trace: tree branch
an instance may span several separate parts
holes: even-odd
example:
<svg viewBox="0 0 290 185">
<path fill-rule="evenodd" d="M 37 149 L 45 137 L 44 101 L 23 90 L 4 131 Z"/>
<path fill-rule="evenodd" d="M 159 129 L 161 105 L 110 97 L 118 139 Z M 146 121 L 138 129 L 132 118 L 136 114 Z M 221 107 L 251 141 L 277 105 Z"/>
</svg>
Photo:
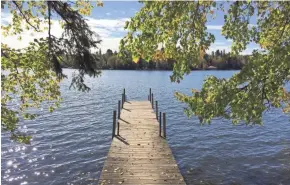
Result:
<svg viewBox="0 0 290 185">
<path fill-rule="evenodd" d="M 40 30 L 38 28 L 31 24 L 29 20 L 26 16 L 22 11 L 22 8 L 18 5 L 16 1 L 11 1 L 14 3 L 12 4 L 16 4 L 15 5 L 25 20 L 27 24 L 28 24 L 36 30 L 34 31 L 40 32 Z"/>
<path fill-rule="evenodd" d="M 1 55 L 2 55 L 7 58 L 9 58 L 8 55 L 5 55 L 7 54 L 3 52 L 3 48 L 1 51 Z"/>
<path fill-rule="evenodd" d="M 48 45 L 49 55 L 48 53 L 49 57 L 50 59 L 51 51 L 51 10 L 50 3 L 51 2 L 47 1 L 48 9 Z"/>
</svg>

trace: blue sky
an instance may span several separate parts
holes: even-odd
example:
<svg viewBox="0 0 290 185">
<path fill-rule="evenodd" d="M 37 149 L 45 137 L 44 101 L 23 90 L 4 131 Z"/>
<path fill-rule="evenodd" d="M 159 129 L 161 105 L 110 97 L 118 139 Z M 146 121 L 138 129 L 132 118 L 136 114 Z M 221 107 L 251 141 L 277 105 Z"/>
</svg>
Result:
<svg viewBox="0 0 290 185">
<path fill-rule="evenodd" d="M 133 17 L 136 12 L 142 8 L 143 4 L 136 1 L 103 1 L 104 7 L 96 7 L 92 10 L 92 14 L 88 17 L 87 16 L 88 23 L 95 32 L 99 34 L 102 40 L 101 49 L 104 53 L 107 49 L 118 50 L 119 40 L 127 33 L 123 28 L 126 21 Z M 214 34 L 216 39 L 214 45 L 213 43 L 208 52 L 218 49 L 223 50 L 230 51 L 231 44 L 231 40 L 227 40 L 221 34 L 221 28 L 224 22 L 224 14 L 219 11 L 219 12 L 214 20 L 209 21 L 207 25 L 208 31 Z M 23 38 L 22 41 L 18 41 L 16 37 L 2 38 L 2 42 L 6 42 L 13 47 L 24 47 L 31 41 L 36 37 L 41 37 L 45 35 L 45 33 L 36 35 L 28 32 L 23 34 Z M 11 15 L 5 10 L 1 14 L 1 24 L 11 21 Z M 61 32 L 61 28 L 56 21 L 53 28 L 55 36 L 59 36 Z M 249 54 L 254 49 L 259 48 L 254 44 L 250 44 L 247 49 L 242 53 Z M 251 23 L 254 24 L 254 21 Z"/>
</svg>

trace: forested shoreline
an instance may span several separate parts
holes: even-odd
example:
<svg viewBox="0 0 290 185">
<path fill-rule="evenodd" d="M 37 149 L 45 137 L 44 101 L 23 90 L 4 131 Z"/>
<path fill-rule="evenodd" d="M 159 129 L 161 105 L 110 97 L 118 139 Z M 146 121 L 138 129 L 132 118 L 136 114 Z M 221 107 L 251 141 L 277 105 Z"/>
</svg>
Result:
<svg viewBox="0 0 290 185">
<path fill-rule="evenodd" d="M 173 68 L 175 61 L 169 59 L 161 61 L 160 60 L 156 61 L 153 60 L 147 61 L 141 58 L 136 61 L 132 61 L 132 56 L 130 55 L 125 59 L 121 59 L 116 51 L 114 53 L 110 48 L 106 52 L 102 54 L 101 49 L 95 54 L 99 60 L 95 62 L 95 67 L 99 69 L 120 70 L 173 70 Z M 191 66 L 191 70 L 239 70 L 247 63 L 248 57 L 247 55 L 231 56 L 230 53 L 226 53 L 225 50 L 218 50 L 210 52 L 212 54 L 205 54 L 204 57 L 199 59 L 198 65 Z M 69 59 L 66 59 L 62 66 L 66 68 L 78 68 L 77 64 L 76 64 Z"/>
</svg>

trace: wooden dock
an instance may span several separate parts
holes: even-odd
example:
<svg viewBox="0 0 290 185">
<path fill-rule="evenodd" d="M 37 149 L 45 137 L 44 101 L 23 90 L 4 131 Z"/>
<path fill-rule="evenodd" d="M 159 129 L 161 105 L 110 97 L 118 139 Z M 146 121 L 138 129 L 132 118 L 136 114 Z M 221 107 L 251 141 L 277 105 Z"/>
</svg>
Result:
<svg viewBox="0 0 290 185">
<path fill-rule="evenodd" d="M 123 105 L 123 107 L 120 111 L 120 117 L 113 128 L 113 137 L 110 149 L 99 180 L 99 185 L 114 184 L 118 185 L 121 184 L 129 184 L 133 185 L 146 184 L 160 184 L 158 185 L 167 184 L 175 185 L 180 184 L 185 184 L 184 180 L 179 170 L 175 160 L 168 145 L 165 137 L 160 135 L 161 130 L 160 125 L 161 122 L 158 121 L 158 109 L 156 114 L 152 108 L 153 106 L 150 101 L 131 101 L 125 102 L 118 105 Z M 122 96 L 122 101 L 126 98 Z M 153 97 L 150 96 L 151 101 Z M 163 117 L 164 121 L 165 123 L 165 117 Z M 166 126 L 164 126 L 164 132 Z"/>
</svg>

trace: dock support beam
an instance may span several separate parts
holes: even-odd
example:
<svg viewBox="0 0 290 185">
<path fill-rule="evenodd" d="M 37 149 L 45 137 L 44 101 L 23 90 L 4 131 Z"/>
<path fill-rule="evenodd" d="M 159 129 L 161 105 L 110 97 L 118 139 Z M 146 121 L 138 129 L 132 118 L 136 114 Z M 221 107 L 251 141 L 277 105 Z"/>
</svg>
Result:
<svg viewBox="0 0 290 185">
<path fill-rule="evenodd" d="M 122 109 L 124 106 L 123 107 L 124 104 L 124 100 L 125 102 L 124 98 L 124 94 L 122 94 Z"/>
<path fill-rule="evenodd" d="M 122 109 L 123 107 L 123 95 L 122 93 L 121 104 Z"/>
<path fill-rule="evenodd" d="M 161 129 L 162 120 L 162 116 L 161 118 L 162 114 L 163 113 L 159 112 L 159 135 L 161 138 L 161 131 L 162 127 Z"/>
<path fill-rule="evenodd" d="M 152 109 L 154 109 L 154 97 L 152 92 L 151 99 L 152 97 L 151 101 L 152 105 Z"/>
<path fill-rule="evenodd" d="M 166 113 L 163 113 L 163 137 L 166 138 Z"/>
<path fill-rule="evenodd" d="M 116 112 L 114 109 L 113 114 L 113 124 L 112 135 L 112 139 L 113 139 L 115 135 L 116 123 Z"/>
<path fill-rule="evenodd" d="M 119 136 L 120 123 L 118 119 L 117 124 L 118 128 L 117 129 L 117 136 Z"/>
<path fill-rule="evenodd" d="M 156 101 L 155 104 L 156 118 L 158 121 L 158 101 Z"/>
<path fill-rule="evenodd" d="M 151 87 L 149 90 L 149 100 L 151 103 Z"/>
<path fill-rule="evenodd" d="M 120 119 L 121 105 L 121 101 L 119 99 L 118 104 L 118 119 Z"/>
</svg>

